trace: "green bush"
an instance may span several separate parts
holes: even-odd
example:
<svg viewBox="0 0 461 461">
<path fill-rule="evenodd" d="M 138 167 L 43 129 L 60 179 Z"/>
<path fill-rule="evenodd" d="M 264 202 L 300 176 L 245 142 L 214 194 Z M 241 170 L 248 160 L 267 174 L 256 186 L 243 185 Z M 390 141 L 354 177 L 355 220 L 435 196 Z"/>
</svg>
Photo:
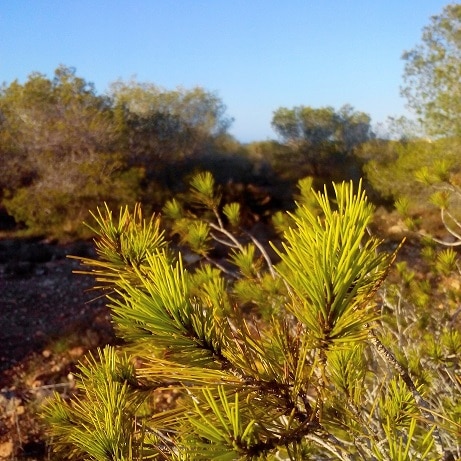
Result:
<svg viewBox="0 0 461 461">
<path fill-rule="evenodd" d="M 122 209 L 117 219 L 108 207 L 95 213 L 96 246 L 100 259 L 82 259 L 108 296 L 116 328 L 124 343 L 120 348 L 107 347 L 80 364 L 78 392 L 68 400 L 58 395 L 44 409 L 54 451 L 64 459 L 114 460 L 155 459 L 182 460 L 395 460 L 452 459 L 461 451 L 459 443 L 461 404 L 457 391 L 461 385 L 447 362 L 438 367 L 455 379 L 448 392 L 441 392 L 428 369 L 426 381 L 415 380 L 410 372 L 420 363 L 400 329 L 402 319 L 389 312 L 397 293 L 385 308 L 374 300 L 387 275 L 395 255 L 378 251 L 381 242 L 366 232 L 374 211 L 360 185 L 354 193 L 352 184 L 335 185 L 333 200 L 325 193 L 308 192 L 304 181 L 296 211 L 278 224 L 285 229 L 282 240 L 270 247 L 239 227 L 239 207 L 237 203 L 223 204 L 211 175 L 204 173 L 193 178 L 188 207 L 176 200 L 166 204 L 165 212 L 173 222 L 172 233 L 179 235 L 182 253 L 167 241 L 159 216 L 144 220 L 140 207 Z M 441 357 L 461 348 L 461 336 L 447 330 L 440 353 Z M 217 244 L 227 249 L 227 259 L 213 257 L 213 249 Z M 391 340 L 396 331 L 399 344 Z"/>
<path fill-rule="evenodd" d="M 72 180 L 63 187 L 62 183 L 57 185 L 40 181 L 30 186 L 18 189 L 14 194 L 3 199 L 3 204 L 10 215 L 14 217 L 16 222 L 25 225 L 27 234 L 44 236 L 65 241 L 80 238 L 88 238 L 92 235 L 87 229 L 81 226 L 81 222 L 90 218 L 89 209 L 93 209 L 102 201 L 107 201 L 111 206 L 118 207 L 122 203 L 135 203 L 139 194 L 139 185 L 142 174 L 141 170 L 133 168 L 129 170 L 112 172 L 110 176 L 105 177 L 90 173 L 86 174 L 92 165 L 85 165 L 77 174 L 82 176 L 79 180 Z M 66 177 L 63 172 L 61 177 Z"/>
</svg>

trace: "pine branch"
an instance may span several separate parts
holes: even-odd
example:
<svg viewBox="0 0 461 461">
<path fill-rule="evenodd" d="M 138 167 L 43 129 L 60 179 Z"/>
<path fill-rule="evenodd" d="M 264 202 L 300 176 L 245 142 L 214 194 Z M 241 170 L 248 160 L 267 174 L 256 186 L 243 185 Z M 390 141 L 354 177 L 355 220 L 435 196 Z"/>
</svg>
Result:
<svg viewBox="0 0 461 461">
<path fill-rule="evenodd" d="M 433 435 L 434 444 L 438 454 L 441 456 L 443 461 L 449 461 L 453 455 L 444 449 L 444 444 L 437 424 L 431 410 L 429 403 L 425 400 L 417 389 L 411 377 L 405 368 L 399 363 L 395 357 L 382 343 L 376 335 L 376 333 L 371 329 L 369 333 L 369 337 L 370 341 L 374 346 L 378 353 L 384 361 L 392 366 L 397 372 L 411 393 L 423 417 L 432 424 L 434 428 Z"/>
</svg>

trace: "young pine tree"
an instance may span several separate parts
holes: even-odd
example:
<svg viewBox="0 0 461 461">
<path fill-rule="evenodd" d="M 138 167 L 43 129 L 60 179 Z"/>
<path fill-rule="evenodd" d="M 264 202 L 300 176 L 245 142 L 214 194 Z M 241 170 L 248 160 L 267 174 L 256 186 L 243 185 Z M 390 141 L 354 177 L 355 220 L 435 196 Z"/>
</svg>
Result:
<svg viewBox="0 0 461 461">
<path fill-rule="evenodd" d="M 382 320 L 373 298 L 385 279 L 394 255 L 377 251 L 380 242 L 366 231 L 374 211 L 360 185 L 355 192 L 351 184 L 335 185 L 332 201 L 326 192 L 316 194 L 303 183 L 297 209 L 285 218 L 277 217 L 278 228 L 284 227 L 282 240 L 269 247 L 239 227 L 240 205 L 223 204 L 210 174 L 202 173 L 193 179 L 187 206 L 174 199 L 165 206 L 165 215 L 173 220 L 172 233 L 179 235 L 181 245 L 196 252 L 193 269 L 186 268 L 185 257 L 167 242 L 159 216 L 146 220 L 138 206 L 131 212 L 125 207 L 116 218 L 107 207 L 96 214 L 95 241 L 99 259 L 81 259 L 107 293 L 115 327 L 124 345 L 105 348 L 81 363 L 77 393 L 67 401 L 58 395 L 44 408 L 55 453 L 67 460 L 112 460 L 370 460 L 451 459 L 442 431 L 456 431 L 459 427 L 446 428 L 431 411 L 421 389 L 378 338 Z M 227 261 L 214 261 L 212 249 L 216 243 L 229 249 Z"/>
</svg>

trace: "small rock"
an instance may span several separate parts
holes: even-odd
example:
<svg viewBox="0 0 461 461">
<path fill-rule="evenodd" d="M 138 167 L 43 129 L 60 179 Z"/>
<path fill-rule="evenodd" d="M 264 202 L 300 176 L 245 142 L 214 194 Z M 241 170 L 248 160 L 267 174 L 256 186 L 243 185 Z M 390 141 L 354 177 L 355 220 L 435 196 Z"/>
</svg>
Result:
<svg viewBox="0 0 461 461">
<path fill-rule="evenodd" d="M 11 456 L 13 452 L 13 443 L 10 439 L 8 441 L 0 443 L 0 459 L 9 459 Z"/>
<path fill-rule="evenodd" d="M 52 352 L 48 349 L 46 349 L 42 351 L 42 356 L 45 358 L 49 358 L 52 354 Z"/>
<path fill-rule="evenodd" d="M 74 347 L 68 351 L 69 355 L 73 358 L 77 358 L 82 356 L 83 355 L 85 351 L 83 347 L 79 346 L 75 347 Z"/>
</svg>

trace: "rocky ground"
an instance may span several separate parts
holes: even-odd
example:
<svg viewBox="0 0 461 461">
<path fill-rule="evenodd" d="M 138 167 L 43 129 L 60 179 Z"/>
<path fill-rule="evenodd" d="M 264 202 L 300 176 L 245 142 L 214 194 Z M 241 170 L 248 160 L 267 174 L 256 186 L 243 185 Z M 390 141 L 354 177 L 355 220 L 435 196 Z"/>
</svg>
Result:
<svg viewBox="0 0 461 461">
<path fill-rule="evenodd" d="M 69 392 L 73 389 L 76 364 L 89 349 L 112 342 L 114 337 L 105 301 L 97 292 L 91 290 L 93 277 L 73 274 L 74 270 L 81 268 L 78 261 L 68 258 L 67 255 L 94 256 L 92 243 L 82 242 L 66 245 L 54 245 L 32 240 L 4 239 L 0 242 L 0 460 L 34 460 L 49 459 L 42 427 L 37 416 L 37 411 L 44 399 L 54 391 Z"/>
</svg>

